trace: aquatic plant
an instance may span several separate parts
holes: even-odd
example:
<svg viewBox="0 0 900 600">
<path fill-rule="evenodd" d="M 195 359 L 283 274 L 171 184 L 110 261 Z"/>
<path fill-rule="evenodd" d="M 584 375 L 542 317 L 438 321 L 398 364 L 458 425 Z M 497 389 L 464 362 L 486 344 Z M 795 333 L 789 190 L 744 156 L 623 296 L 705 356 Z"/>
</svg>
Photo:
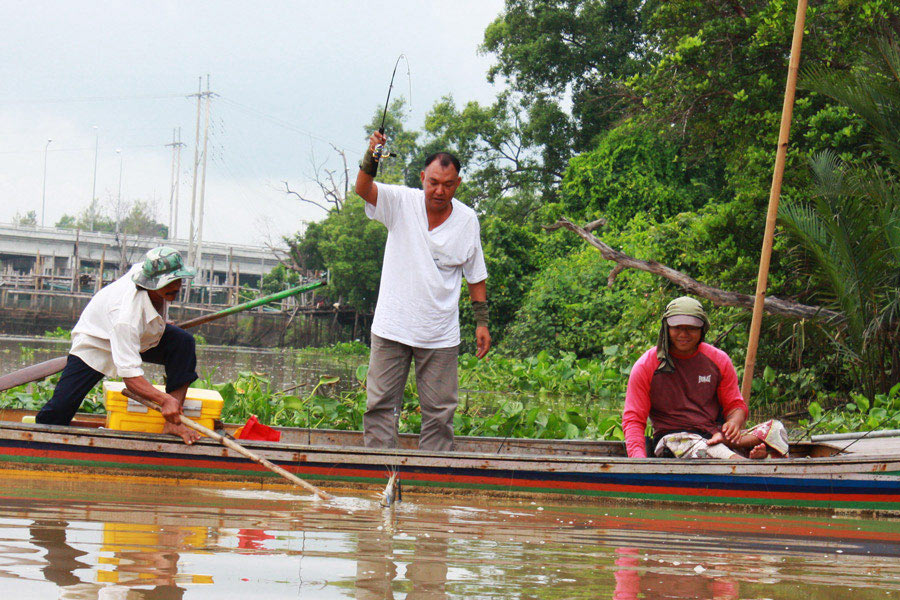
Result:
<svg viewBox="0 0 900 600">
<path fill-rule="evenodd" d="M 876 394 L 872 400 L 861 394 L 855 393 L 851 394 L 851 401 L 842 406 L 838 406 L 830 410 L 824 410 L 816 401 L 809 404 L 810 419 L 801 419 L 799 423 L 807 435 L 826 433 L 842 433 L 888 429 L 900 429 L 900 384 L 896 384 L 887 394 Z"/>
<path fill-rule="evenodd" d="M 71 340 L 71 332 L 69 329 L 65 329 L 59 326 L 58 326 L 53 330 L 49 331 L 45 331 L 43 337 L 48 338 L 54 339 L 58 339 Z"/>
</svg>

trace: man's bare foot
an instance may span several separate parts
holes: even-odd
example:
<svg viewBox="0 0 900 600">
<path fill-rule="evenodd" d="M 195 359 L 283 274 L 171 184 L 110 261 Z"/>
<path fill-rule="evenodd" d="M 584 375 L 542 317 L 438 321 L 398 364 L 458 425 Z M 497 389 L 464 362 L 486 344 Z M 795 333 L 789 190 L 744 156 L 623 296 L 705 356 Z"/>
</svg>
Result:
<svg viewBox="0 0 900 600">
<path fill-rule="evenodd" d="M 200 439 L 200 434 L 182 424 L 176 425 L 166 422 L 164 426 L 163 433 L 180 436 L 187 445 L 191 445 L 192 444 Z"/>
<path fill-rule="evenodd" d="M 751 449 L 749 453 L 749 459 L 765 459 L 768 455 L 768 451 L 766 445 L 761 443 Z"/>
</svg>

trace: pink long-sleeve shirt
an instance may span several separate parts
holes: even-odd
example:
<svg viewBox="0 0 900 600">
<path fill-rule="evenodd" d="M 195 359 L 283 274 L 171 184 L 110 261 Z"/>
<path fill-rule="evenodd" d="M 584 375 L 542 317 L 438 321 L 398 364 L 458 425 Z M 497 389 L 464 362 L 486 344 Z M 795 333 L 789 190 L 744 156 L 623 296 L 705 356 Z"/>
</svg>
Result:
<svg viewBox="0 0 900 600">
<path fill-rule="evenodd" d="M 744 410 L 745 416 L 750 413 L 738 387 L 736 372 L 731 360 L 726 353 L 706 343 L 701 343 L 693 356 L 681 358 L 672 356 L 675 368 L 673 373 L 656 373 L 659 364 L 656 347 L 650 349 L 635 363 L 630 375 L 623 412 L 623 427 L 628 457 L 647 457 L 644 434 L 648 416 L 653 426 L 654 435 L 683 431 L 699 431 L 712 434 L 720 429 L 720 421 L 736 409 Z"/>
</svg>

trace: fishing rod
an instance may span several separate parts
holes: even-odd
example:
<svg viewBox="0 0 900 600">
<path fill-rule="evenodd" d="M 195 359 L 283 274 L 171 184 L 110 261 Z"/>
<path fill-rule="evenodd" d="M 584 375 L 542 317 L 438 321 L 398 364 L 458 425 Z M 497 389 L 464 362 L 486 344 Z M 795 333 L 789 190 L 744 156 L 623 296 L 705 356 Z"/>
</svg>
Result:
<svg viewBox="0 0 900 600">
<path fill-rule="evenodd" d="M 408 58 L 402 52 L 396 60 L 389 86 L 383 112 L 381 123 L 378 132 L 383 135 L 385 131 L 386 116 L 389 108 L 389 102 L 397 70 L 401 59 L 406 63 L 409 87 L 410 107 L 412 103 L 411 96 L 411 76 Z M 397 155 L 389 152 L 385 152 L 384 148 L 384 144 L 378 144 L 373 151 L 373 157 L 377 165 L 380 165 L 381 158 L 386 158 Z"/>
</svg>

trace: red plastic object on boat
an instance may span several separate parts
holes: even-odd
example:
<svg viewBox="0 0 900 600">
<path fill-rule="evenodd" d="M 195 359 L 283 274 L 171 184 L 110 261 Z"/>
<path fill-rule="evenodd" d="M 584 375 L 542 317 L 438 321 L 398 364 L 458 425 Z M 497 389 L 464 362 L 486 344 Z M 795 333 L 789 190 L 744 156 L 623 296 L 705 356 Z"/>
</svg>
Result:
<svg viewBox="0 0 900 600">
<path fill-rule="evenodd" d="M 248 419 L 245 425 L 236 432 L 238 439 L 266 441 L 271 441 L 276 442 L 280 441 L 281 432 L 277 430 L 258 422 L 256 415 L 251 415 Z"/>
</svg>

